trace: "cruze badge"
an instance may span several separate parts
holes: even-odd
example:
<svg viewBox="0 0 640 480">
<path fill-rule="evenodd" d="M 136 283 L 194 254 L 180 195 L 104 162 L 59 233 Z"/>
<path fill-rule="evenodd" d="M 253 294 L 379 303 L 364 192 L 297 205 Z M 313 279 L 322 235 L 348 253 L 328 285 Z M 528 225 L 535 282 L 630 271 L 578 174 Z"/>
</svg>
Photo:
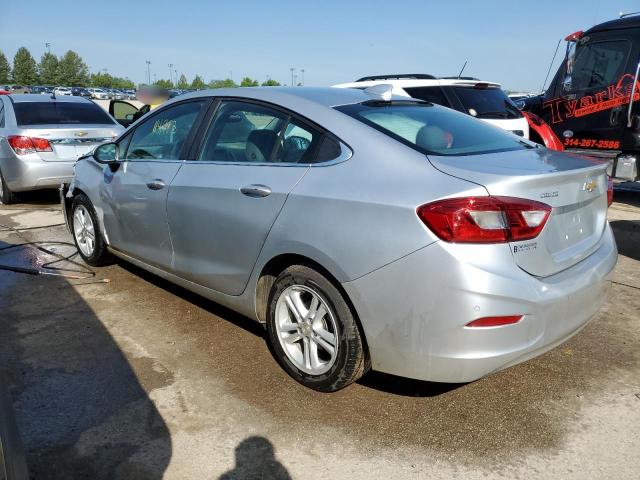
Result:
<svg viewBox="0 0 640 480">
<path fill-rule="evenodd" d="M 595 180 L 589 180 L 583 184 L 582 189 L 583 191 L 592 192 L 597 188 L 597 184 Z"/>
<path fill-rule="evenodd" d="M 75 136 L 78 137 L 83 137 L 87 135 L 89 133 L 87 132 L 77 131 L 79 132 L 75 132 Z"/>
</svg>

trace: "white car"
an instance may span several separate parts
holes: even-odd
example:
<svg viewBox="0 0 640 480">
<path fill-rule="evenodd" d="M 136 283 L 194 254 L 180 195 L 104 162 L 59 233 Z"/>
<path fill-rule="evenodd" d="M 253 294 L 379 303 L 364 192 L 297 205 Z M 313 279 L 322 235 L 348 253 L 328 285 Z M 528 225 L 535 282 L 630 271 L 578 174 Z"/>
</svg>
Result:
<svg viewBox="0 0 640 480">
<path fill-rule="evenodd" d="M 503 91 L 498 83 L 482 81 L 471 77 L 443 77 L 439 78 L 426 74 L 396 74 L 363 77 L 354 82 L 333 85 L 337 88 L 354 88 L 363 90 L 369 87 L 382 84 L 388 84 L 393 86 L 392 94 L 420 99 L 448 107 L 465 113 L 511 132 L 529 140 L 529 125 L 527 120 L 516 106 Z"/>
<path fill-rule="evenodd" d="M 66 87 L 56 87 L 54 90 L 54 94 L 57 96 L 72 96 L 72 92 L 70 88 Z"/>
<path fill-rule="evenodd" d="M 88 90 L 91 94 L 92 99 L 97 99 L 108 100 L 109 98 L 109 93 L 103 89 L 99 88 L 88 88 Z"/>
</svg>

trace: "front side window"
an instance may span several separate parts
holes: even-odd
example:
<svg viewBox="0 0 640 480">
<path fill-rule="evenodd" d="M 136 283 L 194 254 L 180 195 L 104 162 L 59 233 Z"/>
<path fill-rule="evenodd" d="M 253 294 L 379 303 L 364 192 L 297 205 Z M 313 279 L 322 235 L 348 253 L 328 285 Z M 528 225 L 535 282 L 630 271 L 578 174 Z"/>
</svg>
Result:
<svg viewBox="0 0 640 480">
<path fill-rule="evenodd" d="M 574 56 L 567 61 L 567 75 L 564 82 L 565 91 L 572 92 L 605 87 L 616 83 L 624 72 L 626 61 L 630 47 L 629 41 L 621 40 L 582 44 L 576 48 Z"/>
<path fill-rule="evenodd" d="M 423 153 L 441 155 L 468 155 L 535 148 L 530 144 L 503 130 L 472 118 L 459 112 L 431 104 L 407 102 L 364 102 L 366 103 L 341 106 L 335 108 L 405 144 Z"/>
<path fill-rule="evenodd" d="M 157 160 L 168 159 L 173 160 L 180 159 L 180 154 L 183 149 L 184 144 L 205 102 L 205 100 L 178 104 L 167 108 L 143 122 L 136 128 L 131 139 L 126 155 L 126 160 Z"/>
<path fill-rule="evenodd" d="M 104 124 L 113 125 L 114 121 L 102 108 L 91 102 L 64 102 L 53 101 L 49 102 L 17 102 L 13 105 L 18 125 L 23 126 L 57 124 Z"/>
<path fill-rule="evenodd" d="M 314 158 L 314 152 L 321 139 L 321 134 L 314 129 L 295 119 L 286 113 L 265 106 L 237 101 L 222 101 L 205 135 L 202 149 L 198 156 L 198 160 L 240 163 L 311 163 Z"/>
</svg>

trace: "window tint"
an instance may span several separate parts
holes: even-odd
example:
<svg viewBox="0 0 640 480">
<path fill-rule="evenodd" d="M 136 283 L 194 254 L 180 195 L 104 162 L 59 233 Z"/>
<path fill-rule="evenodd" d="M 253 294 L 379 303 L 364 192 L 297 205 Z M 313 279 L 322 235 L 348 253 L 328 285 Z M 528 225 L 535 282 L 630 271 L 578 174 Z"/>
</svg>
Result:
<svg viewBox="0 0 640 480">
<path fill-rule="evenodd" d="M 167 108 L 143 122 L 135 129 L 126 156 L 127 160 L 172 159 L 179 159 L 182 148 L 197 117 L 205 102 L 201 101 L 194 101 L 180 104 Z"/>
<path fill-rule="evenodd" d="M 522 140 L 507 132 L 472 118 L 459 112 L 428 104 L 412 103 L 408 104 L 372 102 L 335 107 L 339 110 L 407 145 L 421 152 L 442 155 L 465 155 L 534 148 Z"/>
<path fill-rule="evenodd" d="M 411 97 L 449 107 L 450 105 L 443 92 L 440 87 L 411 87 L 407 88 L 405 87 L 404 89 Z"/>
<path fill-rule="evenodd" d="M 578 47 L 575 57 L 568 65 L 567 72 L 570 77 L 565 80 L 565 91 L 578 91 L 593 88 L 603 87 L 611 84 L 615 84 L 623 73 L 630 46 L 628 41 L 620 40 L 618 41 L 610 41 L 583 45 Z"/>
<path fill-rule="evenodd" d="M 61 102 L 53 101 L 51 102 L 18 102 L 14 103 L 14 107 L 17 123 L 21 126 L 32 125 L 55 124 L 114 124 L 112 118 L 99 106 L 91 102 Z"/>
<path fill-rule="evenodd" d="M 206 133 L 202 149 L 197 160 L 210 161 L 260 163 L 266 162 L 283 163 L 311 163 L 314 149 L 320 141 L 321 134 L 300 122 L 277 110 L 255 104 L 233 101 L 227 101 L 221 103 Z"/>
<path fill-rule="evenodd" d="M 464 112 L 479 118 L 507 119 L 522 118 L 522 113 L 500 88 L 491 87 L 485 88 L 473 87 L 465 87 L 455 86 L 453 90 L 462 103 Z"/>
</svg>

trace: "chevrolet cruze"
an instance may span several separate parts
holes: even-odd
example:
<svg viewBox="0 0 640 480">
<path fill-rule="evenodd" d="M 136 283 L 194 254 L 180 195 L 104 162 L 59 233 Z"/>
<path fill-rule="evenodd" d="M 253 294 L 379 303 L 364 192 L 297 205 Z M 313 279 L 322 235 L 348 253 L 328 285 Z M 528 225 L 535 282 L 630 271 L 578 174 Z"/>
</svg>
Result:
<svg viewBox="0 0 640 480">
<path fill-rule="evenodd" d="M 369 369 L 417 379 L 444 382 L 468 382 L 546 352 L 582 329 L 603 304 L 618 255 L 606 213 L 611 194 L 604 163 L 551 151 L 467 115 L 423 101 L 392 96 L 390 86 L 380 85 L 368 89 L 260 88 L 201 91 L 175 98 L 139 120 L 114 142 L 104 144 L 76 163 L 74 180 L 62 194 L 64 212 L 80 253 L 89 265 L 103 265 L 116 256 L 266 324 L 268 341 L 278 362 L 295 380 L 318 391 L 334 391 L 353 383 Z"/>
</svg>

